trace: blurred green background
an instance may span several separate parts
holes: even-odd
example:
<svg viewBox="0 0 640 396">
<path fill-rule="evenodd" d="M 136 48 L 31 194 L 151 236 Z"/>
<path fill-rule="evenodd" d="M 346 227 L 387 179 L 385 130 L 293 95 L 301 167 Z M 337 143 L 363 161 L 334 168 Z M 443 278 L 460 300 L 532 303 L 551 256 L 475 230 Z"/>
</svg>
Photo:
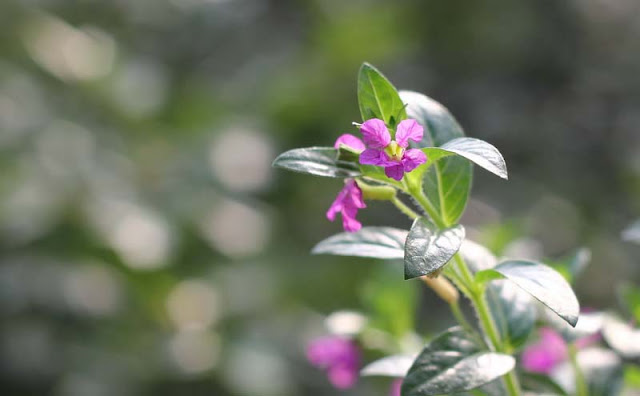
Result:
<svg viewBox="0 0 640 396">
<path fill-rule="evenodd" d="M 487 244 L 498 254 L 557 258 L 583 245 L 593 250 L 592 264 L 575 287 L 584 307 L 617 308 L 616 283 L 640 281 L 640 249 L 620 241 L 619 232 L 640 214 L 640 3 L 636 0 L 415 1 L 333 0 L 3 0 L 0 4 L 0 334 L 0 392 L 4 395 L 206 395 L 271 396 L 336 394 L 322 374 L 305 363 L 304 344 L 324 332 L 323 316 L 340 309 L 399 315 L 400 330 L 415 323 L 421 335 L 442 330 L 453 322 L 443 305 L 417 282 L 403 282 L 401 264 L 309 255 L 312 245 L 342 228 L 323 217 L 342 183 L 270 169 L 271 160 L 281 151 L 301 146 L 330 145 L 358 119 L 355 76 L 362 61 L 369 61 L 381 69 L 398 88 L 423 92 L 448 107 L 471 136 L 489 141 L 503 152 L 511 173 L 508 183 L 476 169 L 473 197 L 462 220 L 471 238 Z M 359 217 L 367 225 L 410 226 L 390 205 L 373 202 Z M 365 380 L 348 395 L 386 395 L 388 382 Z"/>
</svg>

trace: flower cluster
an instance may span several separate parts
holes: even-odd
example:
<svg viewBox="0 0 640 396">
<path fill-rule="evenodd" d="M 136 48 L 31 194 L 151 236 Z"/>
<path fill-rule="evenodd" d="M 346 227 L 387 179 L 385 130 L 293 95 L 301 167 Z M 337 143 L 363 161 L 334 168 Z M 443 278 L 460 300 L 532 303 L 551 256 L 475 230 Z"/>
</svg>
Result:
<svg viewBox="0 0 640 396">
<path fill-rule="evenodd" d="M 363 140 L 351 134 L 344 134 L 338 137 L 334 145 L 335 148 L 339 148 L 343 145 L 359 153 L 359 163 L 365 165 L 383 166 L 386 176 L 400 182 L 406 173 L 410 172 L 427 161 L 426 155 L 420 149 L 409 149 L 409 141 L 420 142 L 423 137 L 423 128 L 416 120 L 410 119 L 401 121 L 396 128 L 394 141 L 388 128 L 382 120 L 375 118 L 365 121 L 360 127 Z M 352 232 L 358 231 L 361 227 L 361 223 L 356 220 L 358 210 L 366 207 L 362 195 L 362 191 L 353 179 L 348 179 L 345 185 L 327 212 L 327 218 L 333 222 L 337 213 L 341 213 L 345 231 Z"/>
</svg>

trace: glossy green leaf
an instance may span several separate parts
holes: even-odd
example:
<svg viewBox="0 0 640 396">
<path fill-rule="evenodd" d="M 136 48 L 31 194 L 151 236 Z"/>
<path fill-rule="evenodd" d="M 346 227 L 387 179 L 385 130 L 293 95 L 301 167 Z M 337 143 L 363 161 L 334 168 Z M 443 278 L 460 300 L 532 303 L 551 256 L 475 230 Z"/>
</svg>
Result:
<svg viewBox="0 0 640 396">
<path fill-rule="evenodd" d="M 482 140 L 474 138 L 465 137 L 452 140 L 445 143 L 440 148 L 449 152 L 454 153 L 467 159 L 479 166 L 504 179 L 508 179 L 506 164 L 502 155 L 494 146 Z"/>
<path fill-rule="evenodd" d="M 507 341 L 512 348 L 518 348 L 524 344 L 534 327 L 537 316 L 537 312 L 534 299 L 527 293 L 513 283 L 506 280 L 497 280 L 490 283 L 487 289 L 487 298 L 492 313 L 503 339 Z"/>
<path fill-rule="evenodd" d="M 382 119 L 388 126 L 394 129 L 398 122 L 406 118 L 406 111 L 395 87 L 391 84 L 387 78 L 374 67 L 368 63 L 364 63 L 360 69 L 358 77 L 358 101 L 361 114 L 364 121 L 374 118 Z"/>
<path fill-rule="evenodd" d="M 467 203 L 472 181 L 472 164 L 464 158 L 457 156 L 443 155 L 447 153 L 440 150 L 441 156 L 435 152 L 428 154 L 428 163 L 415 170 L 417 176 L 423 176 L 424 190 L 427 198 L 438 212 L 446 225 L 454 225 L 462 214 Z M 400 91 L 400 97 L 406 105 L 407 116 L 416 120 L 424 127 L 424 136 L 422 141 L 416 145 L 421 148 L 432 147 L 439 147 L 454 139 L 464 137 L 464 132 L 456 120 L 446 108 L 434 100 L 422 94 L 410 91 Z"/>
<path fill-rule="evenodd" d="M 408 231 L 389 227 L 364 227 L 356 232 L 346 232 L 334 235 L 318 243 L 312 250 L 312 254 L 327 254 L 347 256 L 367 257 L 383 259 L 402 259 L 404 256 L 404 244 Z"/>
<path fill-rule="evenodd" d="M 640 220 L 637 220 L 632 224 L 625 229 L 622 233 L 622 238 L 623 240 L 637 243 L 640 243 Z"/>
<path fill-rule="evenodd" d="M 430 275 L 437 274 L 451 259 L 460 248 L 465 235 L 465 229 L 460 225 L 440 230 L 426 218 L 418 218 L 414 222 L 408 234 L 404 248 L 404 257 L 405 279 L 409 279 L 425 275 Z"/>
<path fill-rule="evenodd" d="M 356 163 L 346 161 L 338 160 L 338 152 L 336 149 L 327 147 L 311 147 L 309 148 L 301 148 L 290 150 L 279 155 L 274 161 L 272 166 L 290 170 L 296 172 L 328 177 L 341 178 L 356 177 L 360 175 L 360 171 Z"/>
<path fill-rule="evenodd" d="M 488 383 L 512 370 L 515 365 L 515 359 L 508 355 L 498 353 L 482 351 L 474 342 L 472 338 L 461 327 L 454 327 L 441 334 L 428 344 L 415 360 L 402 384 L 402 396 L 416 396 L 439 395 L 470 390 Z"/>
<path fill-rule="evenodd" d="M 503 338 L 507 341 L 512 348 L 518 348 L 523 344 L 534 327 L 537 316 L 536 301 L 526 292 L 508 280 L 495 280 L 488 285 L 486 295 L 493 317 Z M 461 255 L 473 273 L 487 269 L 491 269 L 497 265 L 497 258 L 485 247 L 469 240 L 465 239 L 460 250 Z"/>
<path fill-rule="evenodd" d="M 579 303 L 572 289 L 565 279 L 558 272 L 543 264 L 531 261 L 517 260 L 509 260 L 499 264 L 495 268 L 481 271 L 476 274 L 477 281 L 484 282 L 494 279 L 506 278 L 533 296 L 573 326 L 576 325 L 579 313 Z"/>
<path fill-rule="evenodd" d="M 362 376 L 387 376 L 401 378 L 405 377 L 417 356 L 415 355 L 391 355 L 393 356 L 388 356 L 373 362 L 364 367 L 360 372 Z"/>
</svg>

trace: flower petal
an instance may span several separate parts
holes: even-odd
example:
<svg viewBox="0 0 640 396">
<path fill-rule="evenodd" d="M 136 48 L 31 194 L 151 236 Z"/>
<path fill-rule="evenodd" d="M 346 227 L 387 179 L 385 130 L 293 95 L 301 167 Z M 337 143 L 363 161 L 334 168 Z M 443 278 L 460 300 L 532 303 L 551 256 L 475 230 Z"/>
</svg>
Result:
<svg viewBox="0 0 640 396">
<path fill-rule="evenodd" d="M 383 151 L 376 149 L 365 149 L 360 155 L 359 160 L 360 164 L 367 165 L 371 165 L 384 166 L 386 163 L 386 155 Z"/>
<path fill-rule="evenodd" d="M 379 119 L 375 118 L 366 121 L 361 125 L 360 130 L 363 135 L 364 142 L 368 147 L 380 149 L 384 148 L 391 142 L 391 136 L 384 122 Z"/>
<path fill-rule="evenodd" d="M 329 220 L 333 222 L 335 220 L 335 216 L 338 212 L 342 211 L 344 205 L 343 205 L 345 198 L 349 192 L 349 191 L 345 186 L 338 194 L 336 198 L 330 207 L 326 214 L 326 216 Z"/>
<path fill-rule="evenodd" d="M 421 164 L 425 163 L 427 159 L 425 153 L 418 149 L 409 149 L 404 152 L 402 160 L 402 165 L 405 172 L 410 172 Z"/>
<path fill-rule="evenodd" d="M 341 144 L 349 147 L 356 150 L 361 151 L 365 150 L 365 145 L 362 140 L 355 136 L 351 134 L 341 134 L 337 139 L 334 144 L 334 148 L 339 149 Z"/>
<path fill-rule="evenodd" d="M 423 135 L 423 128 L 416 120 L 412 119 L 407 119 L 400 122 L 397 127 L 395 139 L 398 144 L 399 145 L 404 148 L 408 147 L 409 140 L 416 142 L 422 141 Z"/>
<path fill-rule="evenodd" d="M 385 175 L 390 178 L 394 179 L 398 181 L 402 180 L 404 173 L 403 165 L 400 163 L 396 163 L 398 164 L 386 167 L 385 168 Z"/>
<path fill-rule="evenodd" d="M 343 227 L 345 231 L 350 232 L 355 232 L 361 229 L 362 225 L 359 221 L 357 221 L 355 217 L 359 208 L 353 207 L 345 206 L 342 211 L 342 215 Z"/>
</svg>

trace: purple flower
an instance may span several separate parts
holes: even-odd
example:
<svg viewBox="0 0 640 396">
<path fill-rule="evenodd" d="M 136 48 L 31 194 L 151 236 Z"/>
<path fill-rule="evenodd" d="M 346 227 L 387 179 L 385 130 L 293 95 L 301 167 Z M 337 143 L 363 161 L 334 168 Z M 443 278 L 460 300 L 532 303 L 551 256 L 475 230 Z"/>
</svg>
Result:
<svg viewBox="0 0 640 396">
<path fill-rule="evenodd" d="M 360 155 L 360 164 L 373 165 L 384 167 L 386 176 L 397 180 L 402 180 L 404 173 L 410 172 L 421 164 L 425 163 L 427 159 L 425 154 L 420 149 L 407 149 L 409 144 L 409 140 L 416 142 L 420 141 L 423 137 L 423 127 L 415 120 L 411 119 L 403 120 L 398 124 L 395 136 L 395 140 L 392 140 L 388 129 L 383 121 L 379 119 L 371 119 L 366 121 L 361 125 L 360 129 L 363 135 L 364 142 L 367 147 Z"/>
<path fill-rule="evenodd" d="M 361 190 L 353 179 L 347 179 L 345 183 L 345 187 L 341 190 L 325 215 L 330 221 L 334 221 L 337 213 L 340 212 L 342 216 L 343 226 L 346 232 L 354 232 L 359 230 L 362 225 L 356 218 L 358 210 L 366 207 L 363 199 Z"/>
<path fill-rule="evenodd" d="M 335 336 L 330 336 L 317 339 L 311 342 L 307 347 L 307 357 L 310 363 L 319 368 L 327 370 L 328 377 L 333 386 L 339 389 L 347 389 L 352 387 L 356 382 L 359 376 L 360 358 L 360 352 L 356 344 L 351 340 Z"/>
<path fill-rule="evenodd" d="M 366 148 L 362 140 L 355 136 L 351 134 L 344 134 L 340 135 L 334 144 L 334 148 L 338 149 L 342 145 L 344 145 L 361 152 Z"/>
<path fill-rule="evenodd" d="M 528 371 L 545 374 L 549 374 L 557 364 L 565 360 L 567 356 L 567 346 L 565 341 L 557 332 L 550 328 L 545 327 L 540 329 L 540 340 L 536 343 L 531 345 L 524 350 L 521 358 L 524 369 Z"/>
<path fill-rule="evenodd" d="M 401 396 L 401 389 L 402 385 L 404 379 L 400 378 L 393 381 L 390 390 L 389 396 Z"/>
</svg>

